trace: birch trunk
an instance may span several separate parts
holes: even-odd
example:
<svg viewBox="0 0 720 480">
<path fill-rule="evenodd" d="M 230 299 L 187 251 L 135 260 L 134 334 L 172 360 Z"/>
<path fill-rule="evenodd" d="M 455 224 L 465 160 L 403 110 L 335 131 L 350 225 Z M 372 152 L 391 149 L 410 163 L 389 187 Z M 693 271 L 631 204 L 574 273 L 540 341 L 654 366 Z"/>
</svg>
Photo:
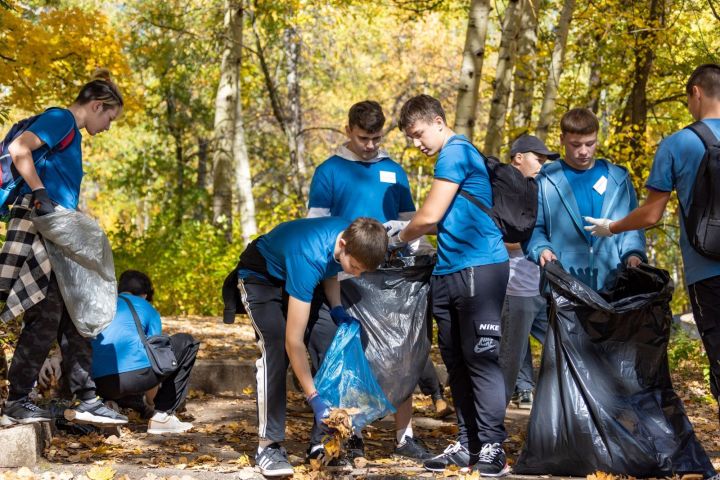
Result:
<svg viewBox="0 0 720 480">
<path fill-rule="evenodd" d="M 539 0 L 521 0 L 520 27 L 515 65 L 515 73 L 513 83 L 513 98 L 510 121 L 511 129 L 511 140 L 528 131 L 531 123 L 535 81 L 537 40 L 537 31 L 539 11 Z"/>
<path fill-rule="evenodd" d="M 456 108 L 456 116 L 454 129 L 458 134 L 463 134 L 472 141 L 474 128 L 476 123 L 476 116 L 479 86 L 485 51 L 485 46 L 490 8 L 489 0 L 472 0 L 470 7 L 461 71 Z"/>
<path fill-rule="evenodd" d="M 234 0 L 227 0 L 224 22 L 224 43 L 221 63 L 220 80 L 217 92 L 214 127 L 215 146 L 213 156 L 213 222 L 223 228 L 228 242 L 232 242 L 232 216 L 233 152 L 235 129 L 235 116 L 239 94 L 238 88 L 239 82 L 239 69 L 242 32 L 242 7 Z"/>
<path fill-rule="evenodd" d="M 554 119 L 554 113 L 566 49 L 568 33 L 571 20 L 575 6 L 575 0 L 564 0 L 563 6 L 556 31 L 555 40 L 547 81 L 545 87 L 543 100 L 539 119 L 536 131 L 536 136 L 544 141 L 547 137 L 549 128 Z"/>
<path fill-rule="evenodd" d="M 238 211 L 240 218 L 240 223 L 242 234 L 244 244 L 249 244 L 252 238 L 257 232 L 257 227 L 255 215 L 255 206 L 252 188 L 252 178 L 251 174 L 250 161 L 245 140 L 243 119 L 242 112 L 241 89 L 241 83 L 238 79 L 237 90 L 237 99 L 235 113 L 234 136 L 233 151 L 236 168 L 235 177 L 238 194 Z"/>
<path fill-rule="evenodd" d="M 299 69 L 301 57 L 301 37 L 295 27 L 288 27 L 284 33 L 284 39 L 286 54 L 287 75 L 286 80 L 288 95 L 289 117 L 286 126 L 286 133 L 290 154 L 291 163 L 296 171 L 295 179 L 297 192 L 302 196 L 303 203 L 307 194 L 306 180 L 307 176 L 307 169 L 305 161 L 305 146 L 302 134 L 303 120 L 302 116 L 301 93 L 299 78 Z"/>
<path fill-rule="evenodd" d="M 517 32 L 519 12 L 519 0 L 510 0 L 505 10 L 501 40 L 499 49 L 495 80 L 483 153 L 487 155 L 498 156 L 503 142 L 507 109 L 512 79 L 512 73 L 517 43 Z"/>
</svg>

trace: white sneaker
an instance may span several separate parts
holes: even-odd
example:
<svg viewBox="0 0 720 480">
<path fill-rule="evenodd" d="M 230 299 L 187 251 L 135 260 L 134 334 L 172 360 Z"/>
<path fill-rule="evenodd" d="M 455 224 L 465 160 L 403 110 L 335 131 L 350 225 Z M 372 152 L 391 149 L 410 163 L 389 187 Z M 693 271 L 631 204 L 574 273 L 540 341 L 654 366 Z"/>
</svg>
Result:
<svg viewBox="0 0 720 480">
<path fill-rule="evenodd" d="M 149 434 L 165 434 L 182 433 L 194 428 L 191 423 L 181 421 L 174 415 L 169 415 L 165 412 L 155 412 L 152 418 L 149 420 L 147 432 Z"/>
</svg>

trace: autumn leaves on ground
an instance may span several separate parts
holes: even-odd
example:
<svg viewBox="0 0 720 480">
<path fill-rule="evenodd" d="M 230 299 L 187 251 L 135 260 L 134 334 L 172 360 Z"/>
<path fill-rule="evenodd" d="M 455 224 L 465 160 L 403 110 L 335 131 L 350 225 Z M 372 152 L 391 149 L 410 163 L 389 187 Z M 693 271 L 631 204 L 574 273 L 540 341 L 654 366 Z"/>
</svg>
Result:
<svg viewBox="0 0 720 480">
<path fill-rule="evenodd" d="M 77 479 L 103 480 L 127 478 L 153 480 L 189 477 L 199 479 L 230 472 L 234 478 L 256 478 L 252 468 L 252 457 L 256 444 L 254 389 L 249 385 L 240 397 L 208 396 L 198 391 L 192 391 L 183 418 L 194 422 L 195 428 L 189 434 L 172 436 L 154 436 L 145 434 L 146 422 L 131 412 L 129 425 L 118 430 L 81 436 L 58 432 L 45 452 L 47 462 L 40 465 L 45 474 L 24 469 L 0 472 L 0 478 L 45 479 Z M 167 318 L 162 321 L 170 331 L 188 331 L 203 341 L 199 359 L 255 359 L 255 351 L 252 330 L 248 324 L 223 325 L 218 318 Z M 673 370 L 675 388 L 684 401 L 697 435 L 711 457 L 716 468 L 720 467 L 720 438 L 717 431 L 717 408 L 708 401 L 707 383 L 702 376 L 702 367 L 687 361 L 682 353 Z M 393 457 L 394 433 L 392 421 L 383 420 L 368 427 L 365 432 L 367 463 L 359 465 L 351 474 L 355 477 L 434 477 L 414 464 Z M 308 444 L 312 415 L 299 392 L 289 391 L 286 448 L 295 467 L 296 478 L 311 479 L 330 478 L 327 472 L 319 471 L 304 463 L 304 454 Z M 419 394 L 414 396 L 415 426 L 416 435 L 425 440 L 431 450 L 440 452 L 454 436 L 456 429 L 453 416 L 443 419 L 435 418 L 430 398 Z M 505 445 L 511 462 L 516 459 L 521 449 L 528 412 L 510 408 L 507 421 L 509 439 Z M 594 480 L 612 480 L 607 476 L 598 474 Z M 443 476 L 459 476 L 458 472 L 448 471 Z M 437 351 L 433 351 L 434 361 L 441 363 Z M 694 348 L 692 344 L 682 344 L 683 349 Z"/>
</svg>

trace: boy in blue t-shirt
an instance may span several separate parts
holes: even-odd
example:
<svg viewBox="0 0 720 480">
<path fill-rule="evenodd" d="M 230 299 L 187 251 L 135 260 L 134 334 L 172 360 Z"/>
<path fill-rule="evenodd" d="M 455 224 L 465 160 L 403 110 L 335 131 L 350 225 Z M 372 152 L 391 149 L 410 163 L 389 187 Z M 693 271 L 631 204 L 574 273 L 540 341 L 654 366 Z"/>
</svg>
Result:
<svg viewBox="0 0 720 480">
<path fill-rule="evenodd" d="M 484 157 L 464 136 L 455 134 L 446 124 L 445 114 L 438 100 L 426 95 L 420 95 L 409 99 L 401 109 L 399 127 L 423 153 L 429 156 L 438 155 L 435 167 L 433 184 L 426 200 L 408 225 L 398 232 L 392 232 L 391 243 L 401 243 L 413 240 L 427 233 L 438 233 L 438 260 L 431 279 L 431 298 L 433 315 L 437 322 L 439 347 L 447 368 L 458 420 L 458 439 L 441 454 L 424 462 L 425 469 L 432 471 L 441 471 L 453 465 L 465 470 L 472 467 L 483 476 L 503 476 L 509 471 L 502 443 L 505 439 L 505 393 L 503 375 L 498 361 L 501 316 L 508 276 L 508 256 L 500 230 L 489 216 L 459 193 L 461 188 L 488 206 L 492 207 L 492 191 Z"/>
<path fill-rule="evenodd" d="M 661 220 L 672 191 L 676 190 L 682 208 L 687 211 L 690 206 L 697 172 L 706 151 L 702 140 L 690 129 L 682 129 L 662 141 L 656 152 L 651 171 L 646 183 L 648 194 L 643 204 L 620 220 L 614 221 L 608 218 L 588 219 L 592 226 L 587 228 L 596 236 L 603 237 L 652 226 Z M 684 222 L 680 220 L 681 230 L 680 243 L 686 280 L 695 321 L 703 341 L 710 366 L 710 386 L 713 395 L 720 404 L 720 261 L 705 257 L 695 250 L 689 242 Z M 693 118 L 708 127 L 716 138 L 720 138 L 720 64 L 705 64 L 696 68 L 686 84 L 687 106 Z"/>
<path fill-rule="evenodd" d="M 255 460 L 262 474 L 269 477 L 293 475 L 293 471 L 284 448 L 280 445 L 285 436 L 286 394 L 286 378 L 288 363 L 292 366 L 315 416 L 317 426 L 329 415 L 330 404 L 318 395 L 314 385 L 304 343 L 314 290 L 322 283 L 333 319 L 339 323 L 353 321 L 342 307 L 337 274 L 342 271 L 354 275 L 373 270 L 383 261 L 387 248 L 387 236 L 384 226 L 374 219 L 361 217 L 351 221 L 337 217 L 325 217 L 285 222 L 253 241 L 241 255 L 238 267 L 238 287 L 243 304 L 255 330 L 261 356 L 256 362 L 258 435 L 259 444 Z"/>
</svg>

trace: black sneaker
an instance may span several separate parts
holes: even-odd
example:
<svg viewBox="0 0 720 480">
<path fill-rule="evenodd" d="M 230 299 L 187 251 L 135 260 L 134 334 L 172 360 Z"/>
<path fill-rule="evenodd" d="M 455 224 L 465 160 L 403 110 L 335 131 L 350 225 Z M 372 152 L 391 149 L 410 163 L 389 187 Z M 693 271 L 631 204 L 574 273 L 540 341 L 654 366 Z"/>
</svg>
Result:
<svg viewBox="0 0 720 480">
<path fill-rule="evenodd" d="M 364 442 L 362 438 L 352 435 L 348 440 L 346 444 L 347 456 L 350 461 L 352 461 L 356 458 L 361 458 L 365 457 L 364 446 Z"/>
<path fill-rule="evenodd" d="M 255 454 L 255 462 L 262 475 L 268 477 L 293 476 L 293 467 L 289 462 L 285 448 L 277 443 L 273 443 L 264 448 L 261 453 Z"/>
<path fill-rule="evenodd" d="M 517 390 L 515 390 L 512 395 L 510 401 L 511 404 L 515 405 L 515 407 L 519 408 L 519 406 L 520 392 Z"/>
<path fill-rule="evenodd" d="M 469 453 L 468 449 L 458 442 L 455 442 L 447 447 L 442 454 L 433 457 L 424 461 L 423 465 L 426 470 L 434 472 L 442 472 L 449 466 L 454 465 L 458 466 L 462 472 L 463 470 L 468 471 L 471 466 L 477 461 L 477 455 Z"/>
<path fill-rule="evenodd" d="M 331 459 L 328 463 L 324 464 L 326 468 L 327 467 L 334 470 L 352 470 L 352 465 L 345 454 L 342 452 L 340 457 Z M 325 451 L 324 447 L 313 450 L 309 447 L 306 459 L 307 463 L 315 459 L 320 460 L 322 463 L 325 456 Z"/>
<path fill-rule="evenodd" d="M 520 409 L 528 409 L 528 410 L 532 409 L 533 401 L 533 395 L 532 390 L 521 390 L 518 395 L 517 407 Z"/>
<path fill-rule="evenodd" d="M 414 460 L 423 461 L 434 457 L 434 455 L 430 453 L 422 440 L 412 437 L 404 436 L 402 443 L 395 446 L 394 455 Z"/>
<path fill-rule="evenodd" d="M 64 415 L 68 421 L 84 424 L 90 424 L 100 426 L 125 424 L 129 421 L 127 417 L 107 407 L 99 397 L 96 397 L 92 403 L 88 403 L 84 401 L 80 401 L 74 408 L 65 410 Z"/>
<path fill-rule="evenodd" d="M 511 470 L 507 463 L 505 453 L 500 443 L 487 443 L 482 446 L 477 463 L 474 469 L 482 476 L 495 477 L 500 477 L 505 475 Z"/>
<path fill-rule="evenodd" d="M 26 397 L 13 401 L 6 401 L 3 412 L 6 417 L 13 422 L 24 424 L 37 422 L 48 421 L 52 421 L 52 413 L 39 407 L 33 403 Z"/>
</svg>

